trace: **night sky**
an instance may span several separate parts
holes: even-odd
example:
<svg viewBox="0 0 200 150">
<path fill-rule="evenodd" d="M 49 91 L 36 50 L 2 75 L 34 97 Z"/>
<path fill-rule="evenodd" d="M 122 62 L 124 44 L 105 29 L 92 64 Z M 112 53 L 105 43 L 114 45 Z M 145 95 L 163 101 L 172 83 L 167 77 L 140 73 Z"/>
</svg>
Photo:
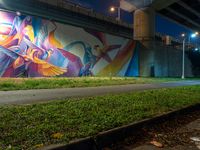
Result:
<svg viewBox="0 0 200 150">
<path fill-rule="evenodd" d="M 158 15 L 156 17 L 156 32 L 159 32 L 163 34 L 170 35 L 176 38 L 180 38 L 181 33 L 186 33 L 190 34 L 192 31 L 189 29 L 175 23 L 170 21 L 165 18 L 162 17 Z M 111 6 L 119 6 L 119 0 L 69 0 L 69 1 L 80 4 L 81 5 L 88 8 L 91 8 L 100 13 L 102 13 L 105 15 L 116 17 L 117 13 L 113 13 L 109 12 L 110 5 Z M 123 21 L 130 23 L 133 23 L 133 15 L 124 11 L 121 12 L 121 17 Z"/>
</svg>

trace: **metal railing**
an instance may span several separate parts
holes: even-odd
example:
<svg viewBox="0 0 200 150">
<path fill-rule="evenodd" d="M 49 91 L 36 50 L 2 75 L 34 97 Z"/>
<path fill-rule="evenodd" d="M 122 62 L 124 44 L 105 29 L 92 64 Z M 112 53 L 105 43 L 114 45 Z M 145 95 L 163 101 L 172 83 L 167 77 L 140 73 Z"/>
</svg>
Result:
<svg viewBox="0 0 200 150">
<path fill-rule="evenodd" d="M 65 9 L 78 13 L 86 15 L 101 20 L 122 26 L 129 28 L 133 28 L 133 25 L 122 21 L 123 20 L 117 20 L 117 19 L 110 16 L 106 16 L 100 13 L 95 12 L 92 8 L 89 8 L 73 2 L 66 0 L 37 0 L 37 1 L 49 4 L 49 5 L 53 5 L 57 7 Z"/>
</svg>

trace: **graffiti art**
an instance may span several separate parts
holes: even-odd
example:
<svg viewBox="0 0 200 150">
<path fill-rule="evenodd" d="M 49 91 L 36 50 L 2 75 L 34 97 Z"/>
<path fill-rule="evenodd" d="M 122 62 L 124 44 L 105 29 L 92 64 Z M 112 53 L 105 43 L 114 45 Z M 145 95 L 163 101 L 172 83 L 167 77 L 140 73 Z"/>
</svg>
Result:
<svg viewBox="0 0 200 150">
<path fill-rule="evenodd" d="M 88 75 L 95 76 L 138 76 L 138 45 L 135 41 L 121 37 L 115 36 L 101 32 L 96 31 L 59 23 L 49 20 L 42 19 L 38 17 L 28 16 L 19 16 L 14 13 L 0 12 L 0 77 L 52 77 L 56 76 L 63 77 L 90 76 Z"/>
</svg>

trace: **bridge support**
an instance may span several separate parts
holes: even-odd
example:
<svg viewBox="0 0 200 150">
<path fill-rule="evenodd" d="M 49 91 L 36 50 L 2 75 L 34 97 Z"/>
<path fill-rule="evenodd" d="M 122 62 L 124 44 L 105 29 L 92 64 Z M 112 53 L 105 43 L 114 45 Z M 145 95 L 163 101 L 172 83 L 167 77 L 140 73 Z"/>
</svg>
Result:
<svg viewBox="0 0 200 150">
<path fill-rule="evenodd" d="M 134 12 L 134 39 L 139 41 L 142 43 L 143 47 L 140 52 L 140 76 L 153 76 L 155 75 L 154 68 L 155 64 L 154 66 L 155 41 L 154 42 L 155 36 L 155 10 L 152 8 L 141 8 L 143 9 L 139 9 Z"/>
<path fill-rule="evenodd" d="M 155 10 L 152 8 L 141 8 L 143 9 L 139 9 L 134 12 L 134 39 L 137 40 L 150 40 L 154 39 L 155 35 Z"/>
</svg>

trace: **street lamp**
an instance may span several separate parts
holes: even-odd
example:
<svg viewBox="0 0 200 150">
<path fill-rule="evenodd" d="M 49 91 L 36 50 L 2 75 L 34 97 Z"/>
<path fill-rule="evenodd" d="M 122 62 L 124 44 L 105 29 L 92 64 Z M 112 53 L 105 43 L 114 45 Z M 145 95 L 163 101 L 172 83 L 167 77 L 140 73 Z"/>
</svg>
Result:
<svg viewBox="0 0 200 150">
<path fill-rule="evenodd" d="M 110 8 L 110 12 L 115 12 L 117 8 L 118 15 L 117 18 L 117 20 L 119 20 L 121 19 L 121 9 L 122 8 L 113 6 L 111 7 Z"/>
<path fill-rule="evenodd" d="M 185 46 L 186 38 L 186 34 L 185 35 L 184 33 L 180 35 L 183 37 L 183 48 L 182 61 L 182 79 L 185 79 Z M 196 32 L 192 34 L 188 37 L 189 39 L 188 38 L 190 44 L 190 39 L 193 38 L 194 38 L 198 35 L 200 34 L 197 32 Z"/>
<path fill-rule="evenodd" d="M 194 38 L 199 35 L 199 32 L 196 32 L 194 33 L 189 36 L 188 42 L 190 45 L 191 41 L 191 38 Z"/>
<path fill-rule="evenodd" d="M 183 37 L 183 48 L 182 61 L 182 79 L 186 78 L 185 77 L 185 40 L 186 42 L 185 34 L 180 35 Z"/>
</svg>

